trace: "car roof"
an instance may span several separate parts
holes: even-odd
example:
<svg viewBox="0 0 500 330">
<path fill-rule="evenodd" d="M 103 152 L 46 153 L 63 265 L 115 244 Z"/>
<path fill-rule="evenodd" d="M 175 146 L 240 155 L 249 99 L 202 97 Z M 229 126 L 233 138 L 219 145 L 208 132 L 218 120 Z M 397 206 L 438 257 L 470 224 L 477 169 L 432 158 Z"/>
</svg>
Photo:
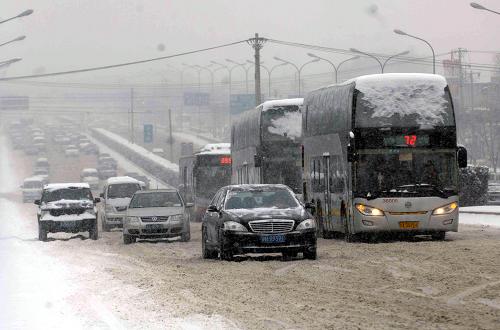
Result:
<svg viewBox="0 0 500 330">
<path fill-rule="evenodd" d="M 67 189 L 71 188 L 86 189 L 84 188 L 90 189 L 90 187 L 88 183 L 84 183 L 78 182 L 80 183 L 55 183 L 47 184 L 44 186 L 44 190 L 52 190 Z"/>
<path fill-rule="evenodd" d="M 146 194 L 153 193 L 170 192 L 178 192 L 178 190 L 174 188 L 169 188 L 171 189 L 165 188 L 167 189 L 162 189 L 146 190 L 138 191 L 134 194 Z"/>
<path fill-rule="evenodd" d="M 234 191 L 259 191 L 266 190 L 268 191 L 276 189 L 285 189 L 289 191 L 291 191 L 291 190 L 288 186 L 281 184 L 240 184 L 238 185 L 231 185 L 224 187 L 229 190 Z"/>
<path fill-rule="evenodd" d="M 114 184 L 133 183 L 140 183 L 140 181 L 128 176 L 121 176 L 117 177 L 112 177 L 107 179 L 106 183 L 107 185 Z"/>
</svg>

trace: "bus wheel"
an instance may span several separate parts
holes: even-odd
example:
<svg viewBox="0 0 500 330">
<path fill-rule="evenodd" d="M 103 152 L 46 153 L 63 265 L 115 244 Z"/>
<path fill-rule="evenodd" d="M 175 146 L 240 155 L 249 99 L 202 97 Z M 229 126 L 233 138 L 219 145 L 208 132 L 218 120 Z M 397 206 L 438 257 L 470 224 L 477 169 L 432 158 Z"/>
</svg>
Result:
<svg viewBox="0 0 500 330">
<path fill-rule="evenodd" d="M 441 241 L 445 240 L 446 234 L 447 233 L 443 231 L 441 232 L 437 232 L 432 234 L 431 236 L 433 240 Z"/>
</svg>

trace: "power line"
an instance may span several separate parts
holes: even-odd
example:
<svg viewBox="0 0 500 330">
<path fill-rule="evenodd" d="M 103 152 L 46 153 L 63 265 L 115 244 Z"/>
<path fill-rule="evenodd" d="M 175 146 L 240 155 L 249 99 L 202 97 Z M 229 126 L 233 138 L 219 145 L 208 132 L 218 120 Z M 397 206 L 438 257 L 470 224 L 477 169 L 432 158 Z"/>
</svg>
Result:
<svg viewBox="0 0 500 330">
<path fill-rule="evenodd" d="M 65 75 L 95 71 L 111 69 L 121 67 L 134 65 L 167 59 L 188 55 L 232 46 L 243 43 L 247 43 L 247 39 L 239 41 L 221 45 L 206 48 L 165 56 L 135 61 L 123 63 L 104 66 L 95 67 L 65 71 L 42 74 L 33 75 L 17 76 L 2 78 L 0 78 L 0 81 L 6 81 L 24 79 Z"/>
</svg>

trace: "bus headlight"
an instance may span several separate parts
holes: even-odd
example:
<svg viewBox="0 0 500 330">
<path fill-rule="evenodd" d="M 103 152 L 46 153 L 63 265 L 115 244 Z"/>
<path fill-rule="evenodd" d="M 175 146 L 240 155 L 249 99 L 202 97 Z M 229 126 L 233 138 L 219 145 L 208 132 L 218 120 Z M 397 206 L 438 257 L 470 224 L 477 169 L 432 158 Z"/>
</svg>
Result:
<svg viewBox="0 0 500 330">
<path fill-rule="evenodd" d="M 384 212 L 382 210 L 369 206 L 362 204 L 356 204 L 355 206 L 358 211 L 364 215 L 369 216 L 383 216 L 384 214 Z"/>
<path fill-rule="evenodd" d="M 227 231 L 232 231 L 247 232 L 248 230 L 241 224 L 237 222 L 233 221 L 226 221 L 225 223 L 224 221 L 224 225 L 223 229 Z"/>
<path fill-rule="evenodd" d="M 296 230 L 299 231 L 307 230 L 308 229 L 312 229 L 316 228 L 316 223 L 314 219 L 308 219 L 303 221 L 297 225 Z"/>
<path fill-rule="evenodd" d="M 438 208 L 434 210 L 432 214 L 435 215 L 440 215 L 452 213 L 454 210 L 458 208 L 458 203 L 456 202 L 454 202 L 449 204 Z"/>
</svg>

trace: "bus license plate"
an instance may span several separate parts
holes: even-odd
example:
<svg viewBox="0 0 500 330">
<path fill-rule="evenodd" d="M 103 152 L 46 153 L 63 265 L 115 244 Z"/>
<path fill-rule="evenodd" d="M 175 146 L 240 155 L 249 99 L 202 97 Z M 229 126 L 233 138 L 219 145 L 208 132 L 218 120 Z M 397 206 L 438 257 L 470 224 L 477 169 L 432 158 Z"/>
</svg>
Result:
<svg viewBox="0 0 500 330">
<path fill-rule="evenodd" d="M 283 243 L 287 240 L 285 240 L 285 235 L 265 235 L 261 236 L 261 242 L 264 243 Z"/>
<path fill-rule="evenodd" d="M 403 222 L 399 222 L 399 225 L 400 229 L 418 229 L 419 225 L 419 222 L 417 221 L 407 221 Z"/>
</svg>

